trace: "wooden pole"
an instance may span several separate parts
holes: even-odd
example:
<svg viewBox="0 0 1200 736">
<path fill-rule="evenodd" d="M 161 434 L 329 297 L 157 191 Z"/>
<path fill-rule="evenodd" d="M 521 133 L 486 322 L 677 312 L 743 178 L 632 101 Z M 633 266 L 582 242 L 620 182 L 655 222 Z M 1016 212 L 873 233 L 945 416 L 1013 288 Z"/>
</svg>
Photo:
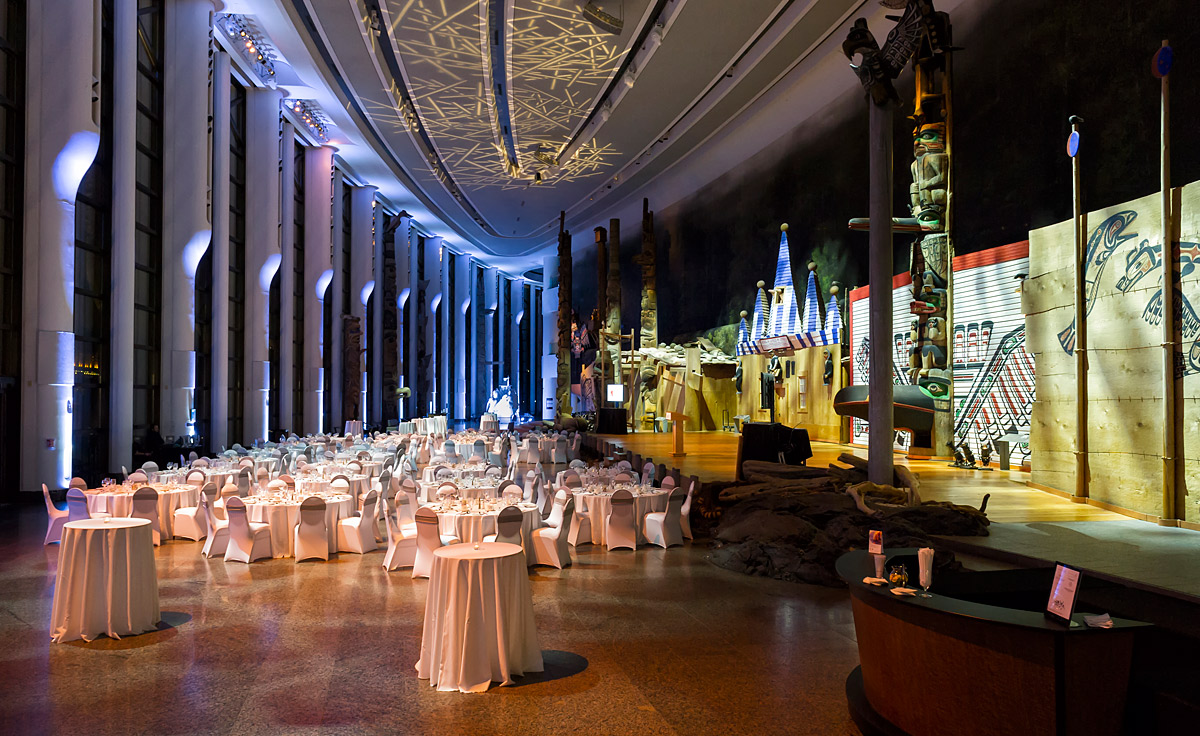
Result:
<svg viewBox="0 0 1200 736">
<path fill-rule="evenodd" d="M 1074 303 L 1076 334 L 1074 350 L 1076 389 L 1076 479 L 1074 501 L 1084 502 L 1089 495 L 1088 480 L 1088 393 L 1087 386 L 1085 276 L 1084 270 L 1086 254 L 1085 250 L 1087 227 L 1082 200 L 1080 162 L 1078 152 L 1079 125 L 1083 120 L 1077 116 L 1071 116 L 1072 136 L 1076 143 L 1075 151 L 1071 154 L 1073 183 L 1075 299 Z"/>
<path fill-rule="evenodd" d="M 893 412 L 893 379 L 894 349 L 892 345 L 893 319 L 892 286 L 893 266 L 892 200 L 893 188 L 893 101 L 889 99 L 881 104 L 869 102 L 870 163 L 869 300 L 870 319 L 869 326 L 869 388 L 868 479 L 876 484 L 891 485 L 893 480 L 894 417 Z"/>
<path fill-rule="evenodd" d="M 1177 283 L 1179 256 L 1178 241 L 1174 238 L 1171 205 L 1169 106 L 1169 59 L 1166 68 L 1161 70 L 1161 146 L 1160 155 L 1161 177 L 1161 192 L 1163 295 L 1163 447 L 1162 510 L 1159 524 L 1166 526 L 1178 526 L 1176 501 L 1178 464 L 1177 455 L 1179 444 L 1177 434 L 1180 429 L 1177 410 L 1177 398 L 1181 393 L 1177 378 L 1176 357 L 1182 338 L 1177 332 L 1179 321 L 1176 314 Z M 1170 54 L 1169 41 L 1163 40 L 1160 54 Z"/>
</svg>

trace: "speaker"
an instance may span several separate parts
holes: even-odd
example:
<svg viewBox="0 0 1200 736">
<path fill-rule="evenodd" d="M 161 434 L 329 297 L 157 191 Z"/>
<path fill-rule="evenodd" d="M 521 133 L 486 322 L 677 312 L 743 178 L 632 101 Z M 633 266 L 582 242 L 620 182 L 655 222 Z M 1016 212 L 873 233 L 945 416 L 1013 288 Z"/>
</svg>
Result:
<svg viewBox="0 0 1200 736">
<path fill-rule="evenodd" d="M 778 423 L 756 422 L 743 423 L 741 441 L 741 461 L 752 460 L 776 463 L 780 462 L 780 454 L 782 451 L 784 463 L 790 465 L 803 465 L 813 456 L 807 430 L 800 428 L 791 428 Z"/>
</svg>

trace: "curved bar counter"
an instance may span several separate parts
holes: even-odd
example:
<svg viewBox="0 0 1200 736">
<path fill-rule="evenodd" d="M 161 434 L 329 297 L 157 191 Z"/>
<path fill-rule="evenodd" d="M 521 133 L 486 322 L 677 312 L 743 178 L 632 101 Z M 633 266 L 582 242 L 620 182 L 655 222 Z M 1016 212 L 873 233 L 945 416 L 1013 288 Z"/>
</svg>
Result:
<svg viewBox="0 0 1200 736">
<path fill-rule="evenodd" d="M 1149 625 L 1115 618 L 1113 629 L 1090 629 L 1074 622 L 1070 628 L 1047 619 L 1039 612 L 991 605 L 954 596 L 956 587 L 977 593 L 994 581 L 1001 590 L 1013 577 L 1008 571 L 959 573 L 945 577 L 941 589 L 936 576 L 930 599 L 902 596 L 862 581 L 876 572 L 872 558 L 866 551 L 852 551 L 840 557 L 836 570 L 850 588 L 860 664 L 848 677 L 846 688 L 852 716 L 865 734 L 926 736 L 1078 734 L 1092 736 L 1121 733 L 1135 633 Z M 887 550 L 887 567 L 904 562 L 915 579 L 916 549 Z M 1005 597 L 1003 590 L 982 597 L 992 601 Z"/>
</svg>

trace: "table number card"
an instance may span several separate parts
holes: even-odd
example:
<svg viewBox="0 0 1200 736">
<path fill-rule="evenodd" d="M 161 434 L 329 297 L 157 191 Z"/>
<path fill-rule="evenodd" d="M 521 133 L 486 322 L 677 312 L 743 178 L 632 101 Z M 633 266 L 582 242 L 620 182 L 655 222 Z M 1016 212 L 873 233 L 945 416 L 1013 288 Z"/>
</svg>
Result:
<svg viewBox="0 0 1200 736">
<path fill-rule="evenodd" d="M 868 552 L 874 555 L 883 554 L 883 534 L 881 530 L 869 530 L 869 541 Z"/>
</svg>

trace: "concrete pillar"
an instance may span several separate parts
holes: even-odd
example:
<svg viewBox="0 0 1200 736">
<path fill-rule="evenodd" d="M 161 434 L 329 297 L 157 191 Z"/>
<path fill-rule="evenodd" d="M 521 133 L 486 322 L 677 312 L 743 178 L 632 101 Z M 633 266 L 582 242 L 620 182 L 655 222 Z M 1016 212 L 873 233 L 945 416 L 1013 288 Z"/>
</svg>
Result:
<svg viewBox="0 0 1200 736">
<path fill-rule="evenodd" d="M 367 330 L 366 311 L 367 302 L 378 281 L 373 280 L 372 267 L 375 248 L 374 209 L 375 186 L 354 187 L 351 196 L 351 251 L 349 269 L 351 292 L 351 316 L 358 318 L 362 337 L 361 348 L 365 350 L 368 331 L 372 340 L 377 337 L 376 330 Z M 367 418 L 365 403 L 368 385 L 366 373 L 365 354 L 360 352 L 356 369 L 359 375 L 360 396 L 356 399 L 358 410 L 355 417 L 365 422 Z M 373 355 L 379 355 L 376 349 Z"/>
<path fill-rule="evenodd" d="M 79 184 L 93 162 L 99 146 L 99 106 L 92 104 L 92 79 L 100 77 L 98 48 L 94 45 L 99 25 L 99 11 L 85 12 L 75 0 L 44 0 L 27 5 L 26 129 L 25 162 L 22 311 L 26 325 L 22 333 L 21 433 L 21 488 L 35 493 L 43 483 L 52 488 L 66 488 L 72 475 L 72 426 L 71 409 L 74 369 L 74 285 L 75 201 Z"/>
<path fill-rule="evenodd" d="M 280 199 L 280 303 L 278 328 L 280 347 L 278 372 L 280 429 L 297 432 L 302 429 L 295 424 L 295 411 L 293 391 L 297 378 L 293 347 L 295 336 L 295 234 L 294 226 L 295 212 L 295 164 L 294 157 L 295 135 L 293 125 L 285 120 L 282 124 L 279 149 L 281 194 Z"/>
<path fill-rule="evenodd" d="M 557 417 L 553 399 L 557 394 L 557 373 L 558 367 L 557 347 L 558 279 L 559 261 L 556 256 L 548 256 L 543 259 L 543 281 L 541 346 L 542 376 L 542 405 L 532 413 L 546 420 L 554 421 Z M 568 406 L 566 412 L 571 413 Z"/>
<path fill-rule="evenodd" d="M 397 388 L 408 387 L 410 391 L 415 390 L 415 385 L 411 379 L 409 362 L 405 360 L 406 348 L 412 347 L 411 311 L 414 300 L 411 295 L 411 250 L 410 243 L 411 217 L 400 217 L 400 223 L 393 237 L 396 288 L 397 330 Z M 407 419 L 413 416 L 411 399 L 398 398 L 398 419 Z"/>
<path fill-rule="evenodd" d="M 374 305 L 371 323 L 372 359 L 371 364 L 368 368 L 370 383 L 369 393 L 371 398 L 368 416 L 372 422 L 382 424 L 384 420 L 383 415 L 384 400 L 383 395 L 383 355 L 384 351 L 383 326 L 383 315 L 385 311 L 396 307 L 385 303 L 384 244 L 384 231 L 386 223 L 384 208 L 373 202 L 372 224 L 373 222 L 372 257 L 373 291 Z"/>
<path fill-rule="evenodd" d="M 247 88 L 246 186 L 245 343 L 245 403 L 245 440 L 269 439 L 269 391 L 271 366 L 269 362 L 269 296 L 271 283 L 280 266 L 282 256 L 279 243 L 281 215 L 279 151 L 280 110 L 281 92 L 265 88 Z"/>
<path fill-rule="evenodd" d="M 212 338 L 211 425 L 209 429 L 209 445 L 214 452 L 229 445 L 228 426 L 229 299 L 230 295 L 229 282 L 230 254 L 229 243 L 230 158 L 230 96 L 231 92 L 230 59 L 226 52 L 218 52 L 214 55 L 213 74 L 213 119 L 212 210 L 213 214 L 212 265 Z"/>
<path fill-rule="evenodd" d="M 133 379 L 136 210 L 137 72 L 137 0 L 113 0 L 113 83 L 111 215 L 112 236 L 110 270 L 110 312 L 109 405 L 109 471 L 131 464 L 133 432 Z"/>
<path fill-rule="evenodd" d="M 423 354 L 419 356 L 419 370 L 424 377 L 425 395 L 421 396 L 420 416 L 425 416 L 437 410 L 441 404 L 441 398 L 439 382 L 440 370 L 436 343 L 439 325 L 435 317 L 435 311 L 441 300 L 441 265 L 440 254 L 444 239 L 439 236 L 425 238 L 424 251 L 424 271 L 421 283 L 424 291 L 423 314 L 421 327 L 424 331 L 425 340 Z"/>
<path fill-rule="evenodd" d="M 475 414 L 468 409 L 469 387 L 466 356 L 469 333 L 466 317 L 466 312 L 471 302 L 471 258 L 464 254 L 455 258 L 454 273 L 455 286 L 452 301 L 453 305 L 452 316 L 454 323 L 453 368 L 452 372 L 454 389 L 453 416 L 465 420 Z"/>
<path fill-rule="evenodd" d="M 331 206 L 332 276 L 330 291 L 327 298 L 331 299 L 332 309 L 331 328 L 333 333 L 328 336 L 328 347 L 331 352 L 330 369 L 331 373 L 330 384 L 331 397 L 329 402 L 331 415 L 327 424 L 331 432 L 341 432 L 344 426 L 343 405 L 345 359 L 344 354 L 344 307 L 342 295 L 345 284 L 347 265 L 344 258 L 344 231 L 343 226 L 344 208 L 343 193 L 344 177 L 341 171 L 334 167 L 333 173 Z"/>
<path fill-rule="evenodd" d="M 438 372 L 437 376 L 438 394 L 438 407 L 446 412 L 449 419 L 455 418 L 453 397 L 454 393 L 454 375 L 451 366 L 452 345 L 450 331 L 454 301 L 450 289 L 451 253 L 443 244 L 440 261 L 440 314 L 438 327 L 441 337 L 441 347 L 438 357 Z"/>
<path fill-rule="evenodd" d="M 535 400 L 538 393 L 538 372 L 537 367 L 541 360 L 542 354 L 540 349 L 541 341 L 540 329 L 541 317 L 537 301 L 538 289 L 532 284 L 528 284 L 529 303 L 526 318 L 529 322 L 529 328 L 527 340 L 527 346 L 530 370 L 528 382 L 523 386 L 525 404 L 532 416 L 539 416 Z"/>
<path fill-rule="evenodd" d="M 468 411 L 470 416 L 478 416 L 483 413 L 485 400 L 483 384 L 485 369 L 482 343 L 481 322 L 483 303 L 483 296 L 479 288 L 478 277 L 482 266 L 472 259 L 468 267 L 469 286 L 468 291 L 471 315 L 467 328 L 468 334 L 467 338 L 470 342 L 472 360 L 469 368 L 468 391 Z"/>
<path fill-rule="evenodd" d="M 521 321 L 526 317 L 522 314 L 523 279 L 519 278 L 508 280 L 508 290 L 511 318 L 508 325 L 509 337 L 505 344 L 508 353 L 507 368 L 507 376 L 516 396 L 523 393 L 520 386 L 520 357 L 521 351 L 520 328 Z"/>
<path fill-rule="evenodd" d="M 208 99 L 202 92 L 209 85 L 209 31 L 213 6 L 211 0 L 176 0 L 165 6 L 164 113 L 163 206 L 163 317 L 160 432 L 164 436 L 183 437 L 194 433 L 195 351 L 195 275 L 200 260 L 209 247 L 212 233 L 207 209 L 210 161 L 208 144 Z"/>
<path fill-rule="evenodd" d="M 484 397 L 489 397 L 492 391 L 499 385 L 499 375 L 495 344 L 497 336 L 495 327 L 496 321 L 495 315 L 498 308 L 498 289 L 499 271 L 495 268 L 485 268 L 483 276 L 482 317 L 484 364 Z"/>
<path fill-rule="evenodd" d="M 420 394 L 418 377 L 423 360 L 419 354 L 419 333 L 423 326 L 419 322 L 421 287 L 419 276 L 419 260 L 420 237 L 415 227 L 411 227 L 411 222 L 407 232 L 408 244 L 408 283 L 409 295 L 404 317 L 406 338 L 409 344 L 409 360 L 405 367 L 406 381 L 411 390 L 408 400 L 408 418 L 424 417 L 427 413 Z"/>
<path fill-rule="evenodd" d="M 510 327 L 505 306 L 508 295 L 508 280 L 503 273 L 496 269 L 496 295 L 495 302 L 496 320 L 494 344 L 496 349 L 495 361 L 494 386 L 499 388 L 507 374 L 509 332 Z"/>
<path fill-rule="evenodd" d="M 336 149 L 329 145 L 305 149 L 305 209 L 304 216 L 305 234 L 304 255 L 305 259 L 304 320 L 305 329 L 303 354 L 304 358 L 303 377 L 305 433 L 317 434 L 331 427 L 327 417 L 323 416 L 323 357 L 328 337 L 324 334 L 323 321 L 324 299 L 333 297 L 329 290 L 333 275 L 331 255 L 332 241 L 332 187 L 333 155 Z"/>
</svg>

